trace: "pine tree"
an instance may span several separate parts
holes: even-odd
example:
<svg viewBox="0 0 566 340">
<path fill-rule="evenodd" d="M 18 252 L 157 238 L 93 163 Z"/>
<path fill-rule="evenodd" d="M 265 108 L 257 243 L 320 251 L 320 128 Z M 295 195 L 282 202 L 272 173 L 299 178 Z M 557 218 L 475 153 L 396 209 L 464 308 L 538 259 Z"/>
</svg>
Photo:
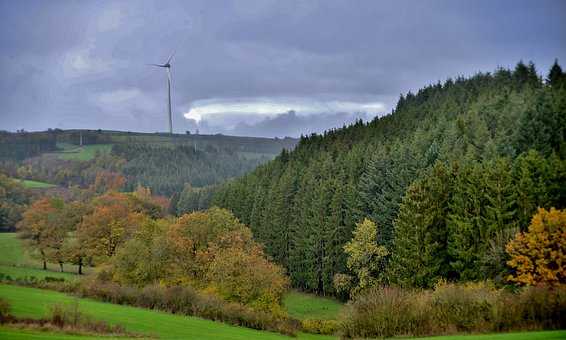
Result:
<svg viewBox="0 0 566 340">
<path fill-rule="evenodd" d="M 563 72 L 562 68 L 561 67 L 558 63 L 559 62 L 556 58 L 550 70 L 546 79 L 547 84 L 548 84 L 553 87 L 557 87 L 561 86 L 564 82 L 566 76 Z"/>
<path fill-rule="evenodd" d="M 511 164 L 509 160 L 501 158 L 487 163 L 484 167 L 483 187 L 485 188 L 485 203 L 484 212 L 482 219 L 483 230 L 481 234 L 484 241 L 480 260 L 482 265 L 481 270 L 484 278 L 495 278 L 498 282 L 503 282 L 506 275 L 506 268 L 505 263 L 507 260 L 505 253 L 505 246 L 508 242 L 518 230 L 517 215 L 517 197 L 516 188 L 511 173 Z"/>
<path fill-rule="evenodd" d="M 408 189 L 403 199 L 395 225 L 395 239 L 388 276 L 390 282 L 396 283 L 406 286 L 429 287 L 435 284 L 438 279 L 448 277 L 449 262 L 447 247 L 448 230 L 446 225 L 448 206 L 453 181 L 451 170 L 441 163 L 437 163 L 430 174 L 421 180 L 415 181 Z"/>
<path fill-rule="evenodd" d="M 454 190 L 450 204 L 450 212 L 448 216 L 448 228 L 449 232 L 448 243 L 448 253 L 452 260 L 451 265 L 453 272 L 458 274 L 459 278 L 463 280 L 470 280 L 477 279 L 479 274 L 479 259 L 481 252 L 481 238 L 486 236 L 479 233 L 483 229 L 482 222 L 482 215 L 485 202 L 484 193 L 484 189 L 482 186 L 482 173 L 483 169 L 480 164 L 473 162 L 464 166 L 458 171 L 455 181 Z"/>
</svg>

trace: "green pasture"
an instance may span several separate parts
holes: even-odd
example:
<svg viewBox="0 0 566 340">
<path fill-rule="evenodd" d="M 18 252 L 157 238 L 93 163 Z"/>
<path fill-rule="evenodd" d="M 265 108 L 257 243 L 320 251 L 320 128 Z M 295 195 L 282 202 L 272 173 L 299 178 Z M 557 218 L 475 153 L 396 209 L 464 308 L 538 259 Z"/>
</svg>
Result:
<svg viewBox="0 0 566 340">
<path fill-rule="evenodd" d="M 317 295 L 292 291 L 286 295 L 283 301 L 284 305 L 290 316 L 299 319 L 312 319 L 327 320 L 336 319 L 342 307 L 341 303 L 335 299 L 316 296 Z"/>
<path fill-rule="evenodd" d="M 85 145 L 81 147 L 76 145 L 63 143 L 58 143 L 56 146 L 62 150 L 57 153 L 58 158 L 66 160 L 73 160 L 86 161 L 94 158 L 97 152 L 102 153 L 110 153 L 112 148 L 112 144 L 101 144 Z"/>
<path fill-rule="evenodd" d="M 78 299 L 80 310 L 96 319 L 124 326 L 129 332 L 142 333 L 157 336 L 161 339 L 209 339 L 213 340 L 232 339 L 252 340 L 257 339 L 283 339 L 287 337 L 277 333 L 254 330 L 242 327 L 238 327 L 199 318 L 173 314 L 133 307 L 100 302 L 89 299 Z M 40 318 L 47 316 L 49 306 L 58 303 L 71 303 L 77 298 L 57 292 L 32 288 L 14 286 L 10 285 L 0 285 L 0 297 L 8 301 L 11 305 L 11 313 L 17 317 Z M 27 332 L 25 339 L 53 339 L 60 338 L 60 334 L 48 333 L 31 334 Z M 324 339 L 328 337 L 305 334 L 301 334 L 298 339 Z M 12 331 L 6 328 L 0 328 L 0 338 L 7 334 L 19 334 L 19 330 Z"/>
<path fill-rule="evenodd" d="M 30 180 L 18 180 L 20 179 L 16 180 L 19 181 L 25 188 L 36 189 L 43 189 L 47 188 L 56 187 L 56 185 L 48 183 L 38 181 Z"/>
<path fill-rule="evenodd" d="M 43 270 L 41 262 L 28 254 L 22 247 L 22 241 L 18 239 L 16 233 L 0 233 L 0 273 L 14 278 L 20 278 L 33 276 L 39 279 L 46 277 L 52 277 L 69 279 L 73 279 L 77 277 L 75 274 L 77 269 L 75 265 L 65 264 L 64 267 L 65 272 L 61 272 L 58 264 L 52 263 L 48 263 L 48 270 Z"/>
</svg>

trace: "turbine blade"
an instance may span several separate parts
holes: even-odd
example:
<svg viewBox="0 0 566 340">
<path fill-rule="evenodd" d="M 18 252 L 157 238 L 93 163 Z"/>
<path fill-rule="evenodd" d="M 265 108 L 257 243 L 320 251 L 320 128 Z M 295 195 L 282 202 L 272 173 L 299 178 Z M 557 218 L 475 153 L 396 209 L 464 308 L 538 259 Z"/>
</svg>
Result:
<svg viewBox="0 0 566 340">
<path fill-rule="evenodd" d="M 160 64 L 145 64 L 149 66 L 166 67 L 167 66 Z"/>
<path fill-rule="evenodd" d="M 173 52 L 169 57 L 167 60 L 167 62 L 165 64 L 171 63 L 170 62 L 175 54 L 176 52 L 177 51 L 173 51 Z"/>
</svg>

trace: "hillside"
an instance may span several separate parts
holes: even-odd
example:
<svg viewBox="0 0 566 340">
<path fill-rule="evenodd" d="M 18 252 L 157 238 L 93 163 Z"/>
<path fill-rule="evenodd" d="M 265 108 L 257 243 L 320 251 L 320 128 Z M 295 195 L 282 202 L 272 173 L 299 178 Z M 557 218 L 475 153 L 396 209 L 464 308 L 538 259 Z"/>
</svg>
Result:
<svg viewBox="0 0 566 340">
<path fill-rule="evenodd" d="M 265 244 L 267 252 L 286 267 L 295 287 L 326 294 L 336 294 L 333 282 L 337 274 L 354 274 L 347 267 L 343 247 L 351 238 L 355 224 L 367 218 L 377 224 L 378 244 L 386 248 L 386 254 L 369 275 L 379 281 L 429 287 L 440 278 L 455 280 L 500 279 L 506 275 L 504 246 L 516 229 L 524 230 L 538 207 L 564 207 L 566 200 L 565 132 L 566 124 L 566 90 L 563 73 L 543 82 L 533 64 L 525 65 L 521 61 L 514 70 L 499 69 L 492 73 L 478 73 L 472 77 L 451 79 L 401 96 L 393 113 L 365 124 L 360 122 L 349 127 L 303 138 L 292 152 L 283 151 L 275 160 L 238 179 L 225 184 L 214 197 L 213 204 L 231 209 L 244 223 L 250 226 L 256 238 Z"/>
<path fill-rule="evenodd" d="M 283 149 L 292 149 L 298 140 L 289 138 L 277 139 L 241 137 L 217 135 L 174 135 L 95 130 L 60 130 L 56 129 L 42 132 L 0 132 L 0 169 L 12 177 L 31 180 L 36 180 L 66 187 L 73 185 L 88 187 L 95 184 L 99 175 L 114 179 L 118 175 L 124 178 L 124 189 L 130 191 L 141 185 L 150 188 L 154 193 L 169 196 L 180 193 L 188 183 L 191 187 L 203 187 L 218 184 L 229 178 L 239 176 L 272 159 Z"/>
</svg>

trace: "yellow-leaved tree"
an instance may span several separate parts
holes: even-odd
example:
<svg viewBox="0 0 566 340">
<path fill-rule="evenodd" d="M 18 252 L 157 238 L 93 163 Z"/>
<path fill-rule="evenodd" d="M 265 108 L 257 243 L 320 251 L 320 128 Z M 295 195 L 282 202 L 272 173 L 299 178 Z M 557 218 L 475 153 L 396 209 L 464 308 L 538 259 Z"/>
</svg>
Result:
<svg viewBox="0 0 566 340">
<path fill-rule="evenodd" d="M 385 247 L 378 244 L 377 239 L 378 230 L 376 224 L 372 221 L 366 218 L 360 223 L 356 223 L 356 228 L 353 232 L 353 238 L 344 247 L 344 252 L 348 255 L 347 262 L 347 267 L 356 277 L 357 284 L 350 293 L 355 294 L 364 289 L 375 285 L 378 281 L 379 272 L 383 260 L 389 253 Z M 334 277 L 335 285 L 339 277 Z"/>
<path fill-rule="evenodd" d="M 519 233 L 506 245 L 506 250 L 511 258 L 507 263 L 509 267 L 513 269 L 514 273 L 508 277 L 509 281 L 524 285 L 550 284 L 550 285 L 566 283 L 566 210 L 560 210 L 553 208 L 548 211 L 539 207 L 537 214 L 534 215 L 527 231 Z"/>
</svg>

